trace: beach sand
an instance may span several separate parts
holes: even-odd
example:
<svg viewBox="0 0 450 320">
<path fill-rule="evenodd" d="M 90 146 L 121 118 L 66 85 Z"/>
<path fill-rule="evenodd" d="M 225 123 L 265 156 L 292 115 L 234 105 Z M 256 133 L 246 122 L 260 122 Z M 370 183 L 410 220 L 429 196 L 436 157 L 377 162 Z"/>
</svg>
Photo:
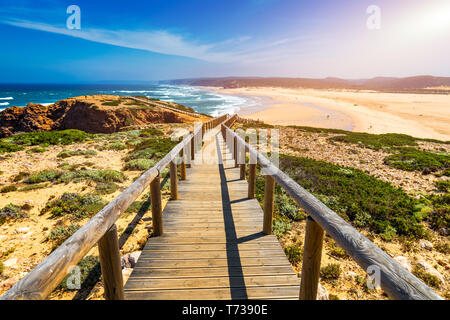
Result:
<svg viewBox="0 0 450 320">
<path fill-rule="evenodd" d="M 370 91 L 295 89 L 273 88 L 251 88 L 223 89 L 208 87 L 208 89 L 225 94 L 247 97 L 256 103 L 249 109 L 242 108 L 239 114 L 245 118 L 258 119 L 270 124 L 281 125 L 296 125 L 340 129 L 378 134 L 383 133 L 402 133 L 422 138 L 429 138 L 443 140 L 450 140 L 450 95 L 440 94 L 425 94 L 389 93 Z"/>
</svg>

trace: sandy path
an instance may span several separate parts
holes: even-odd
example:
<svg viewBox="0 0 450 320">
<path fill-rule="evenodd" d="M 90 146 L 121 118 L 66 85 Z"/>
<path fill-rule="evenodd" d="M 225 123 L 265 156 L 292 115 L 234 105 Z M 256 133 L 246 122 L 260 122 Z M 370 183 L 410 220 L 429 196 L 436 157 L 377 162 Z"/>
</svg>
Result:
<svg viewBox="0 0 450 320">
<path fill-rule="evenodd" d="M 450 140 L 450 95 L 436 94 L 422 94 L 388 93 L 361 91 L 334 91 L 307 89 L 259 88 L 222 89 L 214 88 L 208 88 L 225 94 L 247 96 L 251 98 L 258 97 L 264 110 L 258 111 L 243 115 L 248 118 L 259 119 L 271 124 L 286 125 L 300 125 L 330 128 L 334 128 L 373 133 L 403 133 L 418 137 L 445 140 Z M 264 104 L 262 97 L 271 98 Z"/>
</svg>

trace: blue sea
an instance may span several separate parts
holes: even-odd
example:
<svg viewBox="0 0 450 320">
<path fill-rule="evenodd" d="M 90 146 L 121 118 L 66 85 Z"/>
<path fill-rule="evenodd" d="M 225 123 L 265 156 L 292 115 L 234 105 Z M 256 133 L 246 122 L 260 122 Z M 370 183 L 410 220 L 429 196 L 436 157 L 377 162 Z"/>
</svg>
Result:
<svg viewBox="0 0 450 320">
<path fill-rule="evenodd" d="M 177 103 L 190 107 L 198 112 L 216 116 L 226 113 L 236 113 L 243 108 L 251 106 L 255 103 L 244 97 L 225 95 L 207 90 L 189 86 L 185 86 L 162 84 L 140 85 L 64 85 L 33 84 L 31 85 L 21 84 L 0 84 L 0 110 L 13 106 L 26 106 L 29 102 L 48 105 L 60 100 L 76 96 L 100 94 L 115 95 L 141 95 L 149 97 Z"/>
</svg>

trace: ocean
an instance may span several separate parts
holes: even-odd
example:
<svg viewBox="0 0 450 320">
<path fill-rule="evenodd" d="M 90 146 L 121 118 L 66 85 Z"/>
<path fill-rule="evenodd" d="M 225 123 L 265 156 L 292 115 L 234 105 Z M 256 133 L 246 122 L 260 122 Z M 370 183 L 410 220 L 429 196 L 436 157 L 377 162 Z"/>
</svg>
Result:
<svg viewBox="0 0 450 320">
<path fill-rule="evenodd" d="M 252 106 L 256 103 L 247 98 L 220 94 L 212 91 L 188 86 L 163 84 L 141 85 L 64 85 L 33 84 L 31 85 L 21 84 L 0 84 L 0 111 L 11 106 L 17 106 L 21 107 L 26 106 L 29 102 L 48 105 L 60 100 L 76 96 L 100 94 L 115 95 L 141 95 L 149 97 L 177 103 L 193 108 L 196 112 L 217 116 L 227 113 L 235 113 L 244 108 Z"/>
</svg>

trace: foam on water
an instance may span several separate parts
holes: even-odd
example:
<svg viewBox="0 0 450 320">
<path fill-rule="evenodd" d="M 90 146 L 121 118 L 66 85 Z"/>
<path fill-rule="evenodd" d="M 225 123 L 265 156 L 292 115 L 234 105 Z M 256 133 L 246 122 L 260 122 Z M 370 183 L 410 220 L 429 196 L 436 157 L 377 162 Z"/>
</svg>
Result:
<svg viewBox="0 0 450 320">
<path fill-rule="evenodd" d="M 0 85 L 0 100 L 14 100 L 13 105 L 18 106 L 25 106 L 30 102 L 44 105 L 48 105 L 60 100 L 72 97 L 87 95 L 103 94 L 118 95 L 144 95 L 148 97 L 178 103 L 192 108 L 198 112 L 217 116 L 227 113 L 235 113 L 243 108 L 252 106 L 255 102 L 242 97 L 233 96 L 222 94 L 196 87 L 160 84 L 162 85 L 74 85 L 70 86 L 66 85 Z M 0 110 L 8 107 L 10 102 L 0 102 Z"/>
</svg>

